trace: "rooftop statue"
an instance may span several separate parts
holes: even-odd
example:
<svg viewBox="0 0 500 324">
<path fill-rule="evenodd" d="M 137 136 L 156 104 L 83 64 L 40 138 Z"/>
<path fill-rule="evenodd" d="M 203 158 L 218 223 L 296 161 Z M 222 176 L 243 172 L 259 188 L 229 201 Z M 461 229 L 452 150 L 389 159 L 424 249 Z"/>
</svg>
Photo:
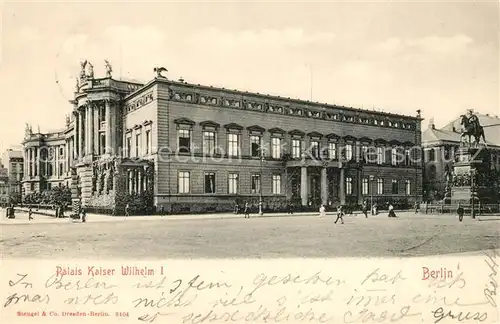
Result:
<svg viewBox="0 0 500 324">
<path fill-rule="evenodd" d="M 88 62 L 87 61 L 87 60 L 84 61 L 79 64 L 81 64 L 80 77 L 80 81 L 82 81 L 86 79 L 86 67 Z"/>
<path fill-rule="evenodd" d="M 155 67 L 153 71 L 157 73 L 157 78 L 167 78 L 160 73 L 164 72 L 168 72 L 168 70 L 166 68 L 162 67 Z"/>
<path fill-rule="evenodd" d="M 89 61 L 87 64 L 88 68 L 87 71 L 88 69 L 87 77 L 89 77 L 91 79 L 95 78 L 94 77 L 94 73 L 93 66 Z"/>
<path fill-rule="evenodd" d="M 111 74 L 112 70 L 113 72 L 112 67 L 108 60 L 105 60 L 106 77 L 110 77 L 112 76 Z"/>
<path fill-rule="evenodd" d="M 27 138 L 33 134 L 31 125 L 30 125 L 27 123 L 25 123 L 25 138 Z"/>
<path fill-rule="evenodd" d="M 76 92 L 79 92 L 80 82 L 79 83 L 79 78 L 76 78 L 76 82 L 75 87 Z"/>
<path fill-rule="evenodd" d="M 467 115 L 461 115 L 460 123 L 462 127 L 462 130 L 460 138 L 460 142 L 462 146 L 465 145 L 465 141 L 462 139 L 466 136 L 469 136 L 468 146 L 472 146 L 471 139 L 472 135 L 475 139 L 474 146 L 478 147 L 481 137 L 486 145 L 486 141 L 483 127 L 480 124 L 479 118 L 474 114 L 472 110 L 468 110 Z"/>
</svg>

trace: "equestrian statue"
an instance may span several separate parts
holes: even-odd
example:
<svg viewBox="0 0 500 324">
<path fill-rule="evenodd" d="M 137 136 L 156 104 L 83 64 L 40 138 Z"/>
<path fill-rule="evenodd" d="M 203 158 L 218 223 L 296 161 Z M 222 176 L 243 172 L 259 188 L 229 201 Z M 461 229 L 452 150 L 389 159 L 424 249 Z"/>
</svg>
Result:
<svg viewBox="0 0 500 324">
<path fill-rule="evenodd" d="M 468 110 L 467 115 L 461 115 L 460 123 L 462 127 L 462 131 L 460 137 L 460 142 L 463 146 L 465 143 L 463 139 L 466 136 L 470 137 L 468 142 L 470 146 L 472 144 L 471 137 L 474 137 L 475 141 L 474 145 L 477 147 L 482 137 L 484 144 L 487 146 L 483 126 L 480 125 L 479 118 L 474 114 L 473 114 L 472 110 Z"/>
</svg>

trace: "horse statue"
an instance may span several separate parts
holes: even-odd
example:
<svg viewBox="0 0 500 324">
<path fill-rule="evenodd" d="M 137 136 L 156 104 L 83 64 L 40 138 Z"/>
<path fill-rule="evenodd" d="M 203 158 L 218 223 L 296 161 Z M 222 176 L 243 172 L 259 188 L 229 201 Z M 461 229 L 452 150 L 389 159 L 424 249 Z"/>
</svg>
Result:
<svg viewBox="0 0 500 324">
<path fill-rule="evenodd" d="M 460 137 L 460 141 L 462 145 L 465 143 L 462 139 L 466 136 L 470 137 L 468 142 L 470 146 L 471 143 L 471 136 L 473 136 L 475 140 L 474 146 L 478 147 L 481 137 L 486 146 L 486 141 L 483 127 L 481 126 L 477 117 L 469 112 L 470 116 L 462 115 L 459 117 L 461 118 L 460 123 L 462 127 L 462 131 Z"/>
</svg>

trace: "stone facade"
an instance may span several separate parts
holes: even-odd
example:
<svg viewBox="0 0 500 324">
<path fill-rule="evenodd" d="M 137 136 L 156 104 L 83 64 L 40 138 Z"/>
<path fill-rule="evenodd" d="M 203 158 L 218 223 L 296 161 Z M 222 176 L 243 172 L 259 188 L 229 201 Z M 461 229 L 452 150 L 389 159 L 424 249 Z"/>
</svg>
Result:
<svg viewBox="0 0 500 324">
<path fill-rule="evenodd" d="M 460 148 L 460 130 L 461 132 L 460 117 L 453 120 L 442 128 L 436 128 L 433 121 L 431 120 L 428 128 L 423 133 L 422 143 L 424 156 L 424 198 L 429 201 L 437 201 L 443 199 L 445 195 L 446 183 L 447 176 L 453 171 L 453 167 L 458 157 L 458 153 Z M 481 142 L 481 147 L 489 152 L 489 159 L 488 164 L 491 170 L 500 170 L 500 118 L 496 116 L 487 115 L 476 113 L 480 121 L 484 128 L 487 147 Z"/>
<path fill-rule="evenodd" d="M 383 203 L 387 201 L 404 201 L 411 203 L 422 198 L 422 166 L 419 160 L 421 136 L 421 118 L 363 110 L 353 108 L 191 84 L 182 81 L 172 81 L 160 75 L 145 84 L 115 80 L 111 76 L 98 78 L 82 70 L 73 104 L 70 133 L 69 165 L 73 168 L 73 199 L 85 207 L 115 214 L 123 214 L 128 204 L 131 212 L 142 213 L 152 209 L 176 212 L 226 211 L 246 201 L 253 205 L 262 200 L 266 209 L 293 202 L 299 205 L 314 207 L 319 204 L 358 204 L 365 200 Z M 103 190 L 102 186 L 109 187 L 110 171 L 113 176 L 112 189 Z M 403 158 L 397 161 L 392 160 L 397 153 Z"/>
<path fill-rule="evenodd" d="M 3 153 L 1 163 L 6 170 L 7 174 L 7 178 L 5 187 L 7 192 L 3 195 L 6 197 L 7 203 L 19 203 L 22 198 L 22 182 L 24 170 L 24 166 L 23 153 L 21 150 L 17 150 L 9 149 Z"/>
</svg>

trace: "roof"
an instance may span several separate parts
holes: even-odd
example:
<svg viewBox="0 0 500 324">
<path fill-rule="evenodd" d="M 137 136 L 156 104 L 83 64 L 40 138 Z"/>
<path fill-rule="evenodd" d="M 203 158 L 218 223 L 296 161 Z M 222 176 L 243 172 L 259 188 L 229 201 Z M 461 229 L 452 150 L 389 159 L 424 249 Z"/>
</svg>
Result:
<svg viewBox="0 0 500 324">
<path fill-rule="evenodd" d="M 323 109 L 326 108 L 331 108 L 354 112 L 354 113 L 359 112 L 366 113 L 374 116 L 387 117 L 393 117 L 408 120 L 419 121 L 424 120 L 419 116 L 415 116 L 400 114 L 389 112 L 372 110 L 347 106 L 309 101 L 296 98 L 284 97 L 277 95 L 264 94 L 256 92 L 252 92 L 235 89 L 197 84 L 172 80 L 160 77 L 156 77 L 138 89 L 125 96 L 124 101 L 144 91 L 157 82 L 162 82 L 167 84 L 212 91 L 223 92 L 236 95 L 257 97 L 266 100 L 268 99 L 309 106 Z"/>
<path fill-rule="evenodd" d="M 460 117 L 458 117 L 440 129 L 429 128 L 422 133 L 422 143 L 443 142 L 453 142 L 460 143 L 460 132 L 461 128 L 460 121 Z M 496 116 L 487 115 L 476 113 L 485 132 L 486 142 L 489 145 L 500 146 L 500 118 Z"/>
<path fill-rule="evenodd" d="M 4 156 L 7 156 L 9 158 L 23 158 L 23 151 L 21 150 L 17 150 L 7 149 L 9 150 L 5 151 Z"/>
</svg>

